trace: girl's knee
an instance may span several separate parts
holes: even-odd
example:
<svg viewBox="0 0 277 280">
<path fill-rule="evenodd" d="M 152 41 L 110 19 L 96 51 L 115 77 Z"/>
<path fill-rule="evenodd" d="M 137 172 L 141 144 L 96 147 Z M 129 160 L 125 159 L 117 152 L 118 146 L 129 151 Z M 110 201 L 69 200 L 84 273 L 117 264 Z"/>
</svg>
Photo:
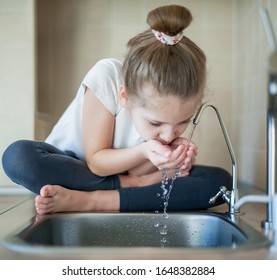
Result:
<svg viewBox="0 0 277 280">
<path fill-rule="evenodd" d="M 218 167 L 214 167 L 215 171 L 214 171 L 215 173 L 214 174 L 216 178 L 220 181 L 222 181 L 222 183 L 226 183 L 227 185 L 226 187 L 228 188 L 232 183 L 232 177 L 230 173 L 226 170 L 222 168 Z"/>
<path fill-rule="evenodd" d="M 14 142 L 7 147 L 2 156 L 2 165 L 6 175 L 16 182 L 16 178 L 22 169 L 24 165 L 26 165 L 30 158 L 30 149 L 33 144 L 31 144 L 35 141 L 25 140 L 19 140 L 15 142 Z"/>
<path fill-rule="evenodd" d="M 230 173 L 226 170 L 220 167 L 210 166 L 196 166 L 192 172 L 192 176 L 198 178 L 202 180 L 207 184 L 213 186 L 225 186 L 229 189 L 231 188 L 232 184 L 232 177 Z"/>
<path fill-rule="evenodd" d="M 25 154 L 25 150 L 29 148 L 28 147 L 32 141 L 26 140 L 18 140 L 9 145 L 4 152 L 2 158 L 2 162 L 10 162 L 16 160 L 20 155 L 21 157 L 22 153 Z"/>
<path fill-rule="evenodd" d="M 215 189 L 216 193 L 218 191 L 221 186 L 225 186 L 228 190 L 231 190 L 232 186 L 232 177 L 230 173 L 226 170 L 220 167 L 212 167 L 210 171 L 210 183 Z"/>
<path fill-rule="evenodd" d="M 21 149 L 22 144 L 24 140 L 19 140 L 15 142 L 14 142 L 7 147 L 2 156 L 2 164 L 5 172 L 11 168 L 17 161 L 18 156 L 17 158 L 18 153 Z"/>
</svg>

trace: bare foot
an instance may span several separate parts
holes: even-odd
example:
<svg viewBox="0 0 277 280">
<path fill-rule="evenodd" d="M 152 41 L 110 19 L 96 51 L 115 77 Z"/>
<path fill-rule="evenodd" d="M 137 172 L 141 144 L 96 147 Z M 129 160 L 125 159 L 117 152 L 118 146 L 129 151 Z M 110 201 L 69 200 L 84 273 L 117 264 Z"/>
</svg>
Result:
<svg viewBox="0 0 277 280">
<path fill-rule="evenodd" d="M 38 214 L 42 215 L 45 214 L 58 212 L 89 211 L 119 211 L 119 193 L 116 191 L 96 191 L 88 192 L 82 191 L 70 190 L 58 185 L 46 185 L 40 190 L 40 195 L 35 198 L 35 206 Z"/>
</svg>

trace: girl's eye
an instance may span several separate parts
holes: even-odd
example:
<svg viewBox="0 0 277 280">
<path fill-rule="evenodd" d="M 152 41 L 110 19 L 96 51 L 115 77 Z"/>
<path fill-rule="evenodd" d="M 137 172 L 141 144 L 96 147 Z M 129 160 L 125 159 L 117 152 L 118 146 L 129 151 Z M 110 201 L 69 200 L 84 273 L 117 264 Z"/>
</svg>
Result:
<svg viewBox="0 0 277 280">
<path fill-rule="evenodd" d="M 158 127 L 162 125 L 159 123 L 149 122 L 150 125 L 156 127 Z"/>
<path fill-rule="evenodd" d="M 192 120 L 190 119 L 184 121 L 180 123 L 178 124 L 180 125 L 189 125 Z"/>
<path fill-rule="evenodd" d="M 190 124 L 191 120 L 187 120 L 181 123 L 179 124 L 182 125 L 186 125 Z"/>
</svg>

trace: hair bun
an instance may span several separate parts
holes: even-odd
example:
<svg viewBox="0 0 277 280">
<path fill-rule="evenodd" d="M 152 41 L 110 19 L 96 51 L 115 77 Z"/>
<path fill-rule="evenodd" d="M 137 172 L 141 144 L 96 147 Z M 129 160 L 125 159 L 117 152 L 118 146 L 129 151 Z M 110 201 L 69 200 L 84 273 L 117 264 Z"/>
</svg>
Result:
<svg viewBox="0 0 277 280">
<path fill-rule="evenodd" d="M 147 18 L 147 22 L 152 29 L 162 32 L 170 36 L 174 36 L 182 31 L 189 26 L 192 20 L 192 16 L 189 10 L 183 6 L 175 5 L 170 5 L 166 6 L 159 7 L 149 12 Z"/>
</svg>

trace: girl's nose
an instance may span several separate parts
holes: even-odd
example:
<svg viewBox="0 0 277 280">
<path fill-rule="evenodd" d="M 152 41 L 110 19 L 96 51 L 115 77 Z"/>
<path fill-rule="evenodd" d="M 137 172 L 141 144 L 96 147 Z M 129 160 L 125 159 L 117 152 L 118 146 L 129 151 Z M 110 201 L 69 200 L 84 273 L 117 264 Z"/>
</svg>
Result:
<svg viewBox="0 0 277 280">
<path fill-rule="evenodd" d="M 172 142 L 176 137 L 176 136 L 173 130 L 169 130 L 165 132 L 164 131 L 161 135 L 160 133 L 160 137 L 161 141 L 165 144 L 168 144 Z"/>
</svg>

